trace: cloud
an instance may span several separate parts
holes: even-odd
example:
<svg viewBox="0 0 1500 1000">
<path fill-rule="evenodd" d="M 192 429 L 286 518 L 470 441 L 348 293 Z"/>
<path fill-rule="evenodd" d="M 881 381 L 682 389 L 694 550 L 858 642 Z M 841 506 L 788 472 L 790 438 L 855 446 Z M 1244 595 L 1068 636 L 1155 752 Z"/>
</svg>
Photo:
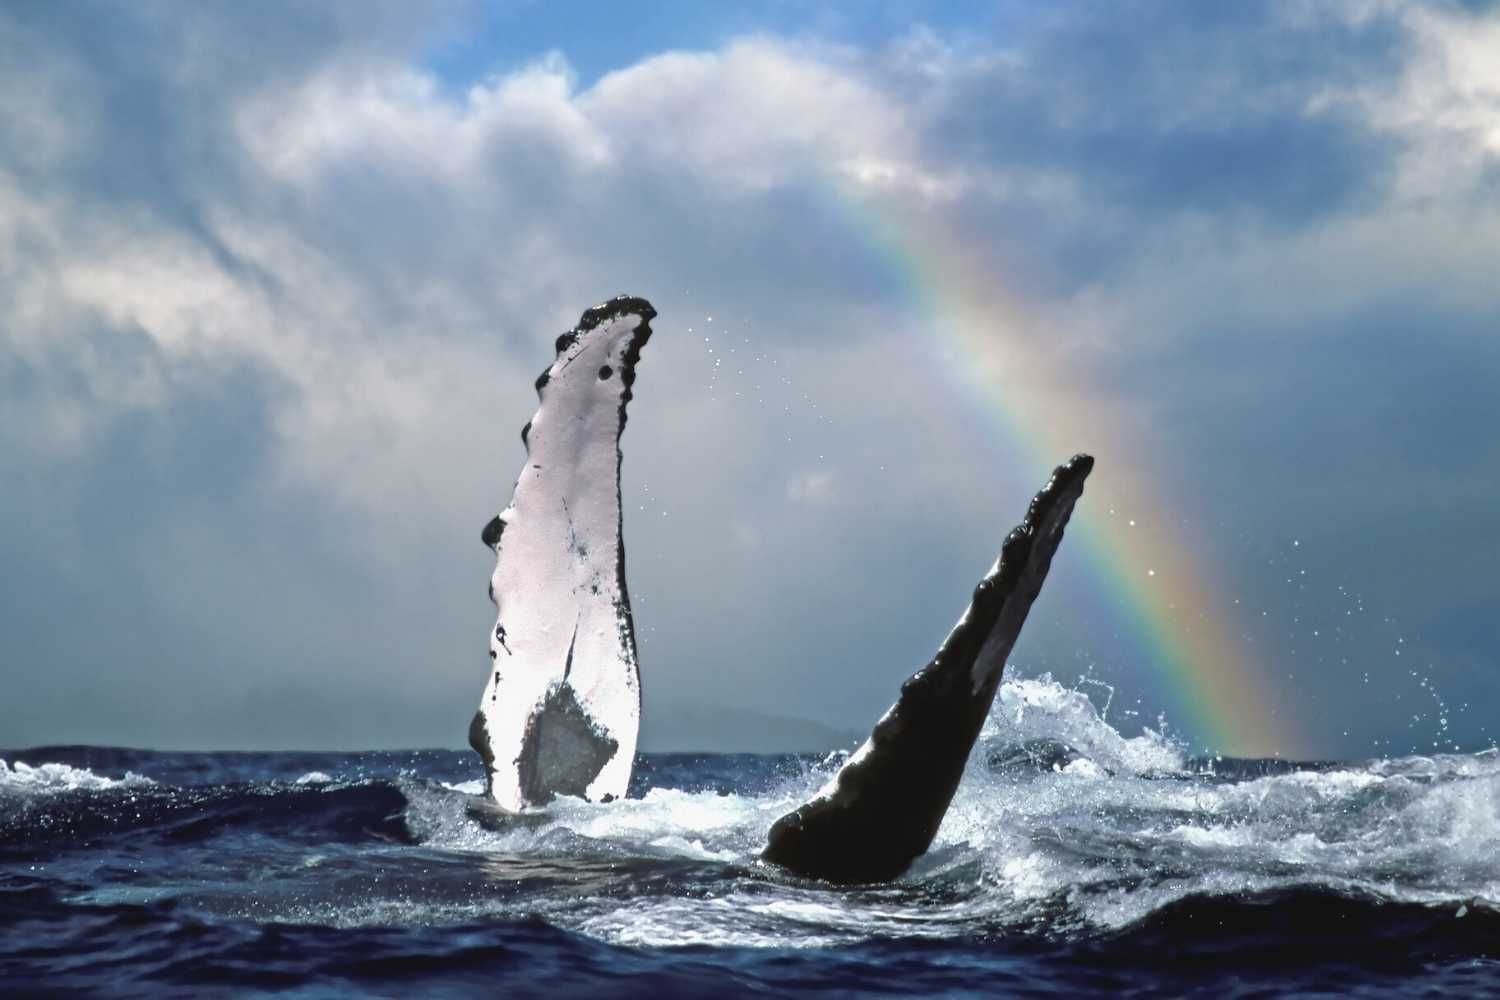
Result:
<svg viewBox="0 0 1500 1000">
<path fill-rule="evenodd" d="M 1354 5 L 1004 9 L 1003 32 L 915 28 L 892 42 L 750 34 L 697 50 L 654 53 L 581 82 L 565 53 L 547 53 L 459 84 L 432 70 L 431 50 L 463 31 L 472 10 L 389 4 L 347 8 L 27 7 L 0 13 L 0 413 L 0 456 L 25 484 L 7 493 L 3 547 L 15 572 L 1 621 L 27 662 L 24 709 L 0 718 L 16 740 L 156 743 L 459 742 L 482 671 L 486 559 L 477 530 L 504 503 L 549 342 L 595 299 L 625 290 L 649 295 L 661 311 L 625 439 L 627 527 L 647 678 L 685 700 L 863 726 L 938 641 L 1032 490 L 934 353 L 890 259 L 865 229 L 870 207 L 952 234 L 969 266 L 1018 290 L 1035 352 L 1114 404 L 1112 419 L 1183 459 L 1162 472 L 1186 519 L 1253 489 L 1264 509 L 1236 508 L 1260 532 L 1393 492 L 1392 517 L 1432 516 L 1397 469 L 1444 477 L 1471 504 L 1491 495 L 1486 329 L 1498 309 L 1485 250 L 1496 243 L 1492 72 L 1481 56 L 1495 20 L 1449 8 Z M 1115 658 L 1114 624 L 1041 623 L 1017 656 L 1043 667 Z M 1454 633 L 1452 662 L 1471 662 L 1495 635 L 1436 600 L 1402 606 Z M 1103 606 L 1065 552 L 1053 585 L 1059 605 Z M 1304 486 L 1329 452 L 1363 455 L 1315 497 Z M 1151 667 L 1119 654 L 1119 678 L 1159 700 Z M 1466 563 L 1445 593 L 1471 608 L 1484 574 Z M 321 707 L 267 729 L 264 706 L 289 698 Z M 1418 546 L 1448 552 L 1463 527 L 1392 546 L 1409 563 Z M 1227 531 L 1225 558 L 1244 559 L 1257 543 Z M 1245 571 L 1245 586 L 1275 597 L 1271 571 Z M 1336 698 L 1334 674 L 1307 697 Z M 1457 386 L 1466 407 L 1426 385 Z"/>
<path fill-rule="evenodd" d="M 1396 193 L 1406 202 L 1442 202 L 1452 200 L 1456 189 L 1479 187 L 1492 198 L 1500 147 L 1500 73 L 1492 54 L 1500 43 L 1500 27 L 1490 10 L 1448 6 L 1386 6 L 1352 9 L 1354 23 L 1385 16 L 1400 24 L 1411 49 L 1411 57 L 1390 78 L 1331 85 L 1313 101 L 1316 108 L 1351 106 L 1377 131 L 1400 138 L 1403 145 Z"/>
</svg>

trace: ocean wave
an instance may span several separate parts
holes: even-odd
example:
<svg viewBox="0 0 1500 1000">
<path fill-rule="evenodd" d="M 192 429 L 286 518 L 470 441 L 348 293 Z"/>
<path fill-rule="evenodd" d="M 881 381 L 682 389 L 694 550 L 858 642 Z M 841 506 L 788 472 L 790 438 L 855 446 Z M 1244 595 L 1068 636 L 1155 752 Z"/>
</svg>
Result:
<svg viewBox="0 0 1500 1000">
<path fill-rule="evenodd" d="M 126 836 L 138 847 L 179 847 L 226 837 L 241 839 L 258 834 L 269 834 L 287 842 L 349 844 L 374 839 L 390 842 L 412 841 L 402 815 L 408 800 L 394 781 L 374 780 L 347 784 L 297 785 L 282 782 L 181 788 L 157 784 L 146 779 L 113 781 L 96 777 L 43 793 L 0 796 L 0 856 L 18 853 L 38 859 L 81 846 L 107 844 Z"/>
<path fill-rule="evenodd" d="M 608 858 L 625 868 L 648 859 L 722 863 L 726 871 L 713 892 L 632 893 L 631 905 L 534 902 L 548 919 L 621 944 L 756 944 L 771 946 L 846 943 L 884 935 L 933 935 L 1037 925 L 1083 934 L 1113 934 L 1194 898 L 1231 899 L 1317 887 L 1332 893 L 1412 906 L 1491 907 L 1500 899 L 1500 867 L 1491 848 L 1500 826 L 1500 762 L 1494 755 L 1293 767 L 1224 761 L 1204 770 L 1168 739 L 1152 731 L 1127 739 L 1108 725 L 1085 696 L 1045 677 L 1008 681 L 932 851 L 893 886 L 841 893 L 787 878 L 757 862 L 770 823 L 823 782 L 838 760 L 815 763 L 752 796 L 654 787 L 641 797 L 605 805 L 562 799 L 541 813 L 496 824 L 475 817 L 466 794 L 436 785 L 408 788 L 407 826 L 424 846 L 558 864 Z"/>
<path fill-rule="evenodd" d="M 0 913 L 0 964 L 9 969 L 8 988 L 41 993 L 73 988 L 117 993 L 125 980 L 149 995 L 304 986 L 320 992 L 387 994 L 396 980 L 424 993 L 535 995 L 544 987 L 601 996 L 692 995 L 721 991 L 728 980 L 740 991 L 778 995 L 817 984 L 837 984 L 838 991 L 896 995 L 1014 994 L 1059 996 L 1318 993 L 1482 995 L 1493 990 L 1500 953 L 1500 914 L 1491 908 L 1403 905 L 1309 886 L 1240 897 L 1190 896 L 1114 933 L 1063 936 L 1038 927 L 1014 927 L 1002 934 L 954 933 L 940 937 L 893 933 L 852 942 L 827 940 L 820 933 L 837 901 L 782 900 L 779 916 L 807 931 L 806 947 L 759 947 L 753 933 L 737 939 L 699 939 L 688 948 L 623 946 L 587 929 L 566 930 L 535 914 L 496 918 L 474 908 L 447 925 L 422 924 L 390 908 L 381 919 L 343 927 L 309 919 L 257 931 L 241 921 L 205 921 L 196 907 L 179 900 L 81 905 L 42 887 L 10 892 Z"/>
<path fill-rule="evenodd" d="M 54 793 L 115 788 L 145 787 L 154 784 L 151 779 L 128 771 L 122 778 L 114 779 L 96 774 L 87 768 L 77 768 L 64 763 L 52 762 L 32 765 L 19 761 L 12 765 L 0 758 L 0 796 L 23 794 Z"/>
<path fill-rule="evenodd" d="M 1500 754 L 1452 755 L 1316 765 L 1194 760 L 1158 732 L 1124 738 L 1082 694 L 1045 677 L 1007 681 L 932 850 L 892 885 L 837 889 L 792 877 L 758 861 L 770 824 L 827 780 L 842 758 L 647 757 L 638 794 L 605 805 L 564 798 L 535 813 L 506 817 L 482 805 L 472 763 L 456 752 L 383 755 L 381 776 L 367 774 L 375 756 L 234 758 L 224 766 L 164 758 L 161 773 L 243 775 L 259 767 L 273 779 L 173 785 L 36 760 L 0 770 L 0 857 L 66 867 L 77 857 L 83 898 L 97 904 L 175 897 L 194 912 L 260 923 L 424 927 L 539 918 L 559 928 L 622 945 L 803 948 L 868 942 L 1037 933 L 1079 941 L 1136 933 L 1160 920 L 1310 894 L 1398 912 L 1490 921 L 1500 895 L 1500 866 L 1492 847 L 1500 827 Z M 93 866 L 117 848 L 130 876 L 97 882 Z M 130 766 L 155 766 L 137 754 Z"/>
</svg>

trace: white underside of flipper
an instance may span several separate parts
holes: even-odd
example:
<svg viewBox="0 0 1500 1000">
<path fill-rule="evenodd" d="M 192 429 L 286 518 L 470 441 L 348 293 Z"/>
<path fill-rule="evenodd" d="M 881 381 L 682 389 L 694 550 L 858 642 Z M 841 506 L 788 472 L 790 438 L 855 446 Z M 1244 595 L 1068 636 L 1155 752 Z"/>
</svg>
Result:
<svg viewBox="0 0 1500 1000">
<path fill-rule="evenodd" d="M 640 682 L 629 600 L 625 583 L 619 487 L 619 441 L 639 350 L 649 336 L 653 310 L 644 300 L 621 298 L 587 311 L 576 330 L 559 338 L 557 359 L 537 381 L 541 404 L 524 433 L 528 455 L 508 507 L 484 532 L 498 556 L 490 584 L 498 615 L 490 636 L 492 667 L 469 740 L 487 761 L 489 795 L 502 809 L 519 810 L 540 805 L 559 795 L 579 795 L 595 801 L 624 797 L 633 767 L 640 719 Z"/>
</svg>

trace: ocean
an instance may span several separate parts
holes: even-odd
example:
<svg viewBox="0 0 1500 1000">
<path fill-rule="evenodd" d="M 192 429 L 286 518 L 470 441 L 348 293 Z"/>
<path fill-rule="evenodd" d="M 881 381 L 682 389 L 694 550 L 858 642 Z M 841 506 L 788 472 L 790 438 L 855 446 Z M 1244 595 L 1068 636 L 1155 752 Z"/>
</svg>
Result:
<svg viewBox="0 0 1500 1000">
<path fill-rule="evenodd" d="M 0 991 L 6 995 L 189 996 L 695 996 L 1480 995 L 1500 992 L 1500 753 L 1310 763 L 1194 758 L 1157 733 L 1122 737 L 1081 693 L 1044 678 L 1006 681 L 933 849 L 895 884 L 839 889 L 791 877 L 756 860 L 770 824 L 829 778 L 841 755 L 642 754 L 628 799 L 603 805 L 563 799 L 539 814 L 501 823 L 474 808 L 483 768 L 472 751 L 190 753 L 73 745 L 0 751 Z"/>
</svg>

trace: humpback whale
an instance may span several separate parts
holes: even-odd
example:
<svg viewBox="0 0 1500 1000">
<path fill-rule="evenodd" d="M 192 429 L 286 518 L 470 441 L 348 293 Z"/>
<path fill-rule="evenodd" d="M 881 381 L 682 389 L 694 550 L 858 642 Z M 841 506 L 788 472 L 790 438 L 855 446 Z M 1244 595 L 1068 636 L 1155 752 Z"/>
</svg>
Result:
<svg viewBox="0 0 1500 1000">
<path fill-rule="evenodd" d="M 650 336 L 655 310 L 642 298 L 620 296 L 584 312 L 577 326 L 556 339 L 556 359 L 535 381 L 540 405 L 521 433 L 527 456 L 508 507 L 484 526 L 480 537 L 497 555 L 489 590 L 498 612 L 490 637 L 491 670 L 468 737 L 486 765 L 488 803 L 512 815 L 568 794 L 605 802 L 625 795 L 634 762 L 641 706 L 637 653 L 625 576 L 620 489 L 621 441 L 640 351 Z M 773 824 L 762 859 L 800 875 L 846 885 L 895 879 L 931 846 L 1000 684 L 1002 670 L 1046 575 L 1094 460 L 1080 453 L 1056 469 L 975 589 L 971 602 L 930 663 L 909 678 L 868 739 L 814 797 Z"/>
<path fill-rule="evenodd" d="M 487 797 L 502 810 L 517 811 L 545 804 L 560 794 L 604 801 L 624 796 L 634 763 L 640 716 L 640 688 L 636 644 L 626 584 L 620 494 L 621 438 L 640 352 L 650 336 L 655 309 L 643 298 L 620 296 L 584 312 L 577 326 L 556 339 L 556 359 L 534 382 L 541 404 L 521 433 L 527 456 L 507 508 L 485 525 L 480 537 L 497 555 L 489 591 L 498 613 L 489 637 L 491 667 L 468 741 L 485 761 Z"/>
<path fill-rule="evenodd" d="M 1046 575 L 1094 459 L 1079 454 L 1060 467 L 1032 501 L 1023 522 L 1006 537 L 999 557 L 976 587 L 970 604 L 931 661 L 901 685 L 899 698 L 875 726 L 871 736 L 813 798 L 773 823 L 762 858 L 794 873 L 843 885 L 895 879 L 930 846 L 957 788 L 971 750 L 998 689 L 1003 667 Z"/>
</svg>

